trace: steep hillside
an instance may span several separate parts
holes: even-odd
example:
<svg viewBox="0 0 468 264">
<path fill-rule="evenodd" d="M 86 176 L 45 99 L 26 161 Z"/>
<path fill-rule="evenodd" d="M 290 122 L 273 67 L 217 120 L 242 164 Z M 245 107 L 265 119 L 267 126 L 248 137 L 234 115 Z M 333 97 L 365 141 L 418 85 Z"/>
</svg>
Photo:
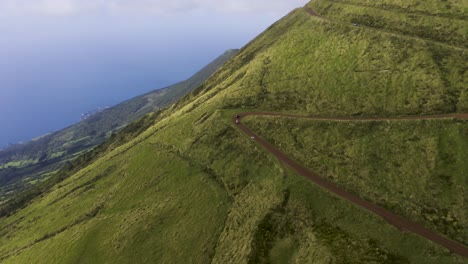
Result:
<svg viewBox="0 0 468 264">
<path fill-rule="evenodd" d="M 41 182 L 62 166 L 88 150 L 103 142 L 107 138 L 127 125 L 148 113 L 161 109 L 175 102 L 192 90 L 199 86 L 221 66 L 235 54 L 238 50 L 229 50 L 188 79 L 184 81 L 162 89 L 156 90 L 129 100 L 93 115 L 89 118 L 67 128 L 25 144 L 13 146 L 0 152 L 0 203 L 26 188 Z"/>
<path fill-rule="evenodd" d="M 153 126 L 128 142 L 105 149 L 93 163 L 56 185 L 16 213 L 0 220 L 0 258 L 5 263 L 321 263 L 466 263 L 466 259 L 437 244 L 388 224 L 385 220 L 321 188 L 280 162 L 239 129 L 232 119 L 234 115 L 249 111 L 264 111 L 328 117 L 380 116 L 384 117 L 468 112 L 468 91 L 466 87 L 468 52 L 457 44 L 400 31 L 390 23 L 384 27 L 353 25 L 343 14 L 358 14 L 370 6 L 376 10 L 425 16 L 431 10 L 445 18 L 455 19 L 467 28 L 468 21 L 453 8 L 439 10 L 439 0 L 430 0 L 418 3 L 385 0 L 376 5 L 370 0 L 340 2 L 340 13 L 327 9 L 334 15 L 327 18 L 322 6 L 338 2 L 315 1 L 288 14 L 245 47 L 201 86 L 155 117 Z M 261 135 L 293 158 L 347 190 L 466 245 L 466 227 L 467 178 L 465 160 L 468 154 L 467 122 L 455 118 L 419 121 L 335 122 L 258 117 L 244 121 Z M 446 0 L 447 4 L 465 11 L 467 6 L 455 0 Z"/>
<path fill-rule="evenodd" d="M 300 118 L 249 118 L 247 124 L 268 141 L 295 160 L 323 176 L 345 190 L 408 218 L 415 220 L 436 231 L 462 243 L 468 244 L 468 217 L 464 198 L 468 192 L 465 188 L 467 165 L 465 161 L 468 157 L 468 135 L 468 115 L 463 119 L 433 119 L 396 121 L 387 119 L 362 121 L 312 120 Z"/>
</svg>

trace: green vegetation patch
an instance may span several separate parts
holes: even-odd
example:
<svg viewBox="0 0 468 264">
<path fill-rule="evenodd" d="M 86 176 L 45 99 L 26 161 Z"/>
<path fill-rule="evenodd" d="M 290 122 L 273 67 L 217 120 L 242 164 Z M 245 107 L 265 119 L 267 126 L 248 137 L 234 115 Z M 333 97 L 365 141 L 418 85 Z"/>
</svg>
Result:
<svg viewBox="0 0 468 264">
<path fill-rule="evenodd" d="M 398 213 L 422 223 L 428 227 L 468 245 L 468 217 L 466 207 L 468 192 L 468 163 L 468 122 L 456 120 L 390 121 L 355 122 L 349 121 L 316 121 L 301 119 L 257 117 L 248 119 L 247 125 L 281 150 L 314 171 L 353 193 Z"/>
<path fill-rule="evenodd" d="M 202 172 L 191 167 L 178 156 L 149 144 L 144 144 L 113 159 L 112 163 L 94 165 L 63 182 L 43 199 L 12 217 L 2 221 L 0 228 L 1 235 L 0 252 L 4 263 L 127 263 L 134 260 L 139 263 L 152 262 L 171 262 L 184 263 L 189 259 L 197 263 L 206 263 L 213 254 L 217 239 L 217 234 L 221 232 L 228 203 L 220 187 Z M 47 208 L 47 215 L 41 213 Z"/>
<path fill-rule="evenodd" d="M 32 160 L 33 159 L 29 160 L 19 160 L 10 162 L 0 165 L 0 169 L 15 168 L 20 168 L 29 165 L 36 164 L 37 162 L 37 160 Z"/>
<path fill-rule="evenodd" d="M 416 37 L 436 41 L 463 48 L 468 48 L 467 40 L 468 28 L 468 17 L 458 19 L 455 13 L 452 17 L 442 16 L 435 16 L 432 14 L 427 14 L 420 12 L 412 12 L 402 6 L 387 6 L 387 8 L 353 3 L 348 3 L 352 1 L 319 0 L 311 2 L 308 6 L 312 8 L 323 16 L 334 21 L 341 21 L 349 23 L 358 24 L 355 26 L 366 26 L 377 29 L 405 35 L 411 37 Z M 447 0 L 445 5 L 450 5 Z"/>
</svg>

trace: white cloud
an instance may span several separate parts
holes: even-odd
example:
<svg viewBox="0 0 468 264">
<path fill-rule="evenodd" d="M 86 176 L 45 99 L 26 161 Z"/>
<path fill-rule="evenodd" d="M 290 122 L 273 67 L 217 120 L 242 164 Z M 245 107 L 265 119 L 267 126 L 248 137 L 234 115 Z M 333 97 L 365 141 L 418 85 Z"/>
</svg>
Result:
<svg viewBox="0 0 468 264">
<path fill-rule="evenodd" d="M 92 2 L 87 0 L 20 0 L 0 0 L 0 13 L 4 15 L 14 15 L 18 14 L 23 15 L 35 14 L 48 15 L 67 15 L 76 13 L 97 8 L 98 6 Z"/>
<path fill-rule="evenodd" d="M 79 13 L 90 12 L 155 12 L 159 13 L 172 12 L 176 12 L 199 9 L 209 9 L 221 11 L 249 12 L 250 11 L 265 11 L 286 12 L 291 9 L 305 4 L 309 0 L 0 0 L 0 14 L 5 15 L 31 14 L 50 15 L 67 15 Z"/>
<path fill-rule="evenodd" d="M 35 10 L 31 10 L 38 12 L 53 15 L 65 15 L 73 13 L 75 13 L 79 8 L 73 0 L 43 0 L 43 2 L 36 3 L 35 7 L 34 5 Z"/>
</svg>

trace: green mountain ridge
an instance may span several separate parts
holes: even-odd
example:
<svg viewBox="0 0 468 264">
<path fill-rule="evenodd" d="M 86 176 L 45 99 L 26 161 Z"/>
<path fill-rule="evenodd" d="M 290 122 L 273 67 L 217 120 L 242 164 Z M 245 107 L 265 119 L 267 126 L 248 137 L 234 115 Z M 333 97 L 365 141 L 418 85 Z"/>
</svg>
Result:
<svg viewBox="0 0 468 264">
<path fill-rule="evenodd" d="M 416 235 L 397 229 L 382 219 L 320 188 L 280 162 L 240 131 L 232 119 L 238 113 L 260 111 L 331 117 L 375 116 L 384 117 L 468 112 L 468 94 L 466 70 L 468 55 L 456 38 L 438 39 L 438 32 L 467 29 L 468 23 L 462 12 L 468 8 L 463 1 L 451 0 L 406 1 L 390 0 L 379 1 L 355 0 L 330 1 L 316 0 L 291 12 L 247 45 L 204 83 L 170 107 L 146 117 L 141 134 L 121 133 L 122 140 L 108 143 L 90 162 L 34 199 L 28 206 L 0 220 L 0 260 L 5 263 L 329 263 L 466 263 L 466 259 Z M 350 192 L 399 214 L 464 245 L 468 245 L 467 185 L 468 121 L 455 119 L 341 122 L 262 117 L 249 117 L 245 122 L 264 138 L 299 162 Z M 431 19 L 406 21 L 409 15 L 430 16 L 434 14 L 444 18 L 455 16 L 458 22 L 421 35 L 417 28 L 431 29 Z M 414 34 L 406 33 L 395 20 L 401 16 L 403 20 L 413 24 Z M 381 22 L 352 24 L 364 11 L 367 21 Z M 387 21 L 381 15 L 390 11 L 398 16 Z M 309 7 L 323 17 L 310 15 Z M 443 19 L 433 23 L 450 23 Z"/>
<path fill-rule="evenodd" d="M 0 150 L 0 203 L 16 193 L 35 185 L 51 176 L 54 172 L 85 152 L 102 143 L 114 133 L 120 130 L 130 123 L 142 117 L 146 114 L 159 110 L 175 102 L 186 94 L 200 85 L 238 51 L 233 49 L 227 51 L 188 79 L 173 85 L 138 96 L 95 114 L 83 121 L 61 130 L 44 136 L 27 143 L 10 147 L 4 150 Z"/>
</svg>

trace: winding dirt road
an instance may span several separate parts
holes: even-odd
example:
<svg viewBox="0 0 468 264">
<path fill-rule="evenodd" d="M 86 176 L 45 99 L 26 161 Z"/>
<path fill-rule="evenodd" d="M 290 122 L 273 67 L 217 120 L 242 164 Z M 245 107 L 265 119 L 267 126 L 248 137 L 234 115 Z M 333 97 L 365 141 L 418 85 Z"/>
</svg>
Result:
<svg viewBox="0 0 468 264">
<path fill-rule="evenodd" d="M 422 225 L 400 216 L 386 209 L 361 198 L 340 188 L 333 183 L 318 175 L 293 160 L 260 137 L 241 122 L 241 119 L 250 116 L 268 116 L 294 118 L 337 121 L 378 121 L 401 120 L 417 120 L 440 119 L 445 119 L 449 118 L 454 119 L 468 120 L 468 114 L 454 114 L 423 116 L 391 117 L 379 118 L 375 117 L 363 118 L 359 117 L 355 118 L 350 117 L 336 118 L 305 116 L 290 114 L 262 112 L 246 112 L 234 117 L 232 121 L 247 135 L 254 138 L 252 139 L 265 148 L 269 152 L 275 156 L 282 162 L 286 164 L 299 174 L 309 179 L 324 189 L 357 205 L 384 219 L 389 223 L 401 230 L 414 233 L 423 237 L 446 248 L 451 252 L 459 255 L 468 258 L 468 247 L 449 239 L 444 236 L 426 228 Z"/>
</svg>

